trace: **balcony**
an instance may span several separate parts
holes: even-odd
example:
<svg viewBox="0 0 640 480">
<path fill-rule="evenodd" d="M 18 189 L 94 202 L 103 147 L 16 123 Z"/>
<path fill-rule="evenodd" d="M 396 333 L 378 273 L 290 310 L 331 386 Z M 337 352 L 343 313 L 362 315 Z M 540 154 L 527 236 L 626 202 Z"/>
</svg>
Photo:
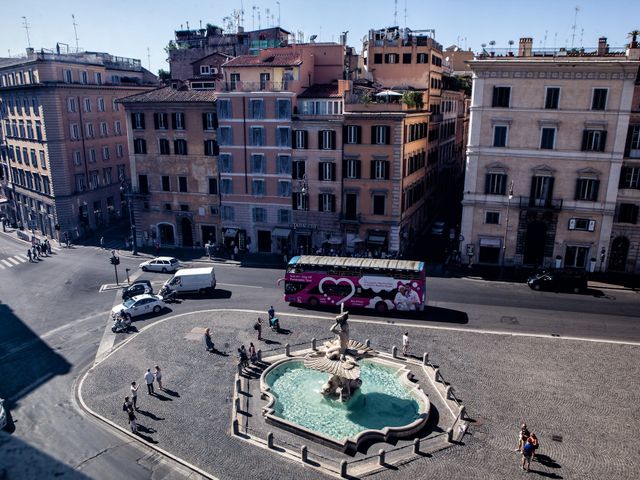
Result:
<svg viewBox="0 0 640 480">
<path fill-rule="evenodd" d="M 340 222 L 344 224 L 360 224 L 361 222 L 361 214 L 354 214 L 352 215 L 344 213 L 340 213 Z"/>
<path fill-rule="evenodd" d="M 221 90 L 225 92 L 230 92 L 234 91 L 241 92 L 258 92 L 262 91 L 269 92 L 286 92 L 284 91 L 297 92 L 301 90 L 301 82 L 297 80 L 287 80 L 282 82 L 270 81 L 263 82 L 259 81 L 255 82 L 245 82 L 241 81 L 235 82 L 228 81 L 223 83 L 221 86 Z"/>
<path fill-rule="evenodd" d="M 563 200 L 561 199 L 543 199 L 531 197 L 527 197 L 519 196 L 519 205 L 521 209 L 539 210 L 554 211 L 558 211 L 562 210 Z"/>
</svg>

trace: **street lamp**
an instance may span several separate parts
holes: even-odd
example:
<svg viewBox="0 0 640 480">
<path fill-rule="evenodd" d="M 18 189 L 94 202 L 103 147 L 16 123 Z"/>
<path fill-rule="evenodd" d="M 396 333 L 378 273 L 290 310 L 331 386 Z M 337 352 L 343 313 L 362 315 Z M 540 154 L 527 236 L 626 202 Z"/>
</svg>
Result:
<svg viewBox="0 0 640 480">
<path fill-rule="evenodd" d="M 131 186 L 124 176 L 120 178 L 121 182 L 120 191 L 124 196 L 127 203 L 129 214 L 130 227 L 131 231 L 132 245 L 132 255 L 138 255 L 137 249 L 136 228 L 134 220 L 132 205 L 132 195 L 133 195 Z"/>
<path fill-rule="evenodd" d="M 506 248 L 507 238 L 508 232 L 509 222 L 510 202 L 513 197 L 514 193 L 513 188 L 514 190 L 514 181 L 512 180 L 509 188 L 508 195 L 507 210 L 506 215 L 505 230 L 503 244 L 502 266 L 504 267 L 506 254 Z"/>
<path fill-rule="evenodd" d="M 305 212 L 305 227 L 303 228 L 308 228 L 308 221 L 309 199 L 309 187 L 306 174 L 304 174 L 300 180 L 299 178 L 299 188 L 302 200 L 301 199 L 303 209 Z M 298 245 L 298 249 L 301 247 Z M 307 251 L 309 246 L 307 245 Z"/>
</svg>

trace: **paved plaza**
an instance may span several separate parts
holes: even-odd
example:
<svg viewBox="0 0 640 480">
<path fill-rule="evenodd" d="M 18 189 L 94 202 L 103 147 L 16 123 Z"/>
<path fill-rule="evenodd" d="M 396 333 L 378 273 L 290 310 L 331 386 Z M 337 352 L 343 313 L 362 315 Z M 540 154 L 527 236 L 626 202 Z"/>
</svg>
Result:
<svg viewBox="0 0 640 480">
<path fill-rule="evenodd" d="M 640 426 L 636 408 L 640 399 L 640 347 L 630 345 L 444 330 L 350 320 L 352 339 L 370 339 L 372 347 L 385 351 L 401 343 L 402 331 L 409 331 L 412 352 L 420 357 L 425 350 L 466 407 L 471 423 L 462 443 L 374 475 L 381 478 L 515 478 L 522 476 L 571 479 L 638 478 L 640 471 L 635 435 Z M 225 310 L 184 314 L 166 319 L 139 332 L 87 374 L 79 392 L 88 408 L 100 416 L 126 429 L 128 419 L 120 407 L 133 379 L 140 384 L 138 418 L 144 439 L 220 479 L 268 478 L 287 479 L 328 478 L 322 473 L 230 436 L 234 376 L 237 371 L 236 348 L 251 341 L 267 355 L 283 351 L 284 343 L 307 347 L 311 338 L 328 338 L 332 319 L 280 313 L 282 325 L 290 334 L 277 334 L 265 329 L 266 342 L 257 342 L 253 327 L 257 313 Z M 540 439 L 540 461 L 532 463 L 532 471 L 528 475 L 519 468 L 520 456 L 515 452 L 519 423 L 525 421 Z M 165 391 L 155 396 L 147 395 L 142 374 L 156 365 L 162 366 Z M 194 328 L 210 327 L 216 348 L 228 355 L 206 352 L 198 335 L 190 335 Z M 376 444 L 369 453 L 376 453 L 382 445 Z M 312 452 L 314 443 L 306 442 Z"/>
</svg>

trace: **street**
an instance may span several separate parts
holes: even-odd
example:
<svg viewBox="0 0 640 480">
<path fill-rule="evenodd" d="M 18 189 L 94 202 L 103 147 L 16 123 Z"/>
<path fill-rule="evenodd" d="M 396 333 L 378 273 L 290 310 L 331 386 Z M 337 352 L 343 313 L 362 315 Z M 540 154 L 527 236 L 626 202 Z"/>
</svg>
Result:
<svg viewBox="0 0 640 480">
<path fill-rule="evenodd" d="M 7 399 L 6 406 L 12 420 L 9 433 L 0 432 L 0 447 L 10 444 L 16 449 L 0 457 L 0 476 L 12 470 L 16 458 L 21 458 L 20 463 L 34 466 L 45 462 L 68 474 L 82 474 L 92 478 L 128 478 L 139 479 L 188 476 L 178 465 L 97 422 L 79 408 L 76 397 L 76 382 L 93 363 L 102 340 L 109 337 L 113 346 L 132 333 L 110 337 L 108 314 L 112 306 L 120 301 L 119 289 L 100 292 L 101 286 L 115 283 L 114 268 L 109 263 L 110 251 L 93 247 L 55 248 L 53 254 L 34 263 L 25 262 L 28 243 L 7 235 L 0 235 L 0 316 L 3 324 L 0 345 L 0 397 Z M 428 278 L 428 309 L 419 317 L 393 315 L 383 318 L 361 312 L 354 312 L 353 322 L 387 323 L 391 322 L 437 328 L 547 336 L 576 337 L 599 341 L 640 342 L 640 328 L 637 321 L 640 295 L 634 291 L 602 289 L 581 295 L 534 292 L 525 285 L 464 278 Z M 285 328 L 295 330 L 297 320 L 287 317 L 287 313 L 328 316 L 329 312 L 317 312 L 283 303 L 281 289 L 275 283 L 283 274 L 282 270 L 245 268 L 234 265 L 216 264 L 217 289 L 210 297 L 189 297 L 171 305 L 159 315 L 140 318 L 133 323 L 139 329 L 157 320 L 171 315 L 220 308 L 248 309 L 266 312 L 270 304 L 274 306 Z M 126 278 L 125 268 L 130 268 L 132 277 L 151 279 L 155 292 L 170 275 L 159 273 L 141 273 L 136 266 L 143 260 L 120 254 L 119 279 Z"/>
</svg>

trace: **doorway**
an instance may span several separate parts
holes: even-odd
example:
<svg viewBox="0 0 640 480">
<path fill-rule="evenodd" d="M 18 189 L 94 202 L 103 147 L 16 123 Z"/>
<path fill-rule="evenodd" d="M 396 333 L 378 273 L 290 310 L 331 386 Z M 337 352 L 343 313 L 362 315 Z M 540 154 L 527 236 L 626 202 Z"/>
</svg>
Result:
<svg viewBox="0 0 640 480">
<path fill-rule="evenodd" d="M 524 264 L 530 265 L 541 266 L 543 265 L 545 247 L 547 230 L 547 226 L 544 222 L 538 221 L 533 221 L 527 227 L 524 251 Z"/>
<path fill-rule="evenodd" d="M 614 239 L 612 243 L 609 264 L 609 270 L 622 272 L 626 271 L 626 266 L 629 248 L 630 244 L 629 239 L 623 236 L 619 236 Z"/>
<path fill-rule="evenodd" d="M 192 223 L 190 219 L 183 217 L 180 221 L 181 228 L 182 244 L 183 247 L 193 247 L 193 240 Z"/>
<path fill-rule="evenodd" d="M 214 244 L 217 243 L 216 230 L 216 226 L 211 226 L 201 225 L 202 242 L 204 246 L 208 243 Z"/>
<path fill-rule="evenodd" d="M 347 193 L 345 196 L 345 220 L 357 220 L 357 194 L 353 193 Z"/>
<path fill-rule="evenodd" d="M 258 233 L 258 251 L 264 253 L 271 253 L 271 231 L 258 230 L 257 235 Z"/>
<path fill-rule="evenodd" d="M 157 228 L 158 228 L 159 237 L 161 245 L 174 245 L 175 243 L 174 229 L 172 225 L 164 223 L 166 224 L 159 224 Z"/>
</svg>

